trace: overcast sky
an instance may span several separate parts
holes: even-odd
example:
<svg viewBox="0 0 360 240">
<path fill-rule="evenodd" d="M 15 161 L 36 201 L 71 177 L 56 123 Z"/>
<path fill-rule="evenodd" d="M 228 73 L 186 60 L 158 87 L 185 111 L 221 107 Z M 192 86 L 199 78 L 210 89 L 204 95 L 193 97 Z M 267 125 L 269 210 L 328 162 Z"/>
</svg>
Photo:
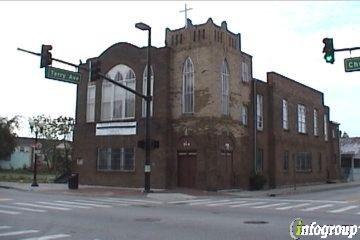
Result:
<svg viewBox="0 0 360 240">
<path fill-rule="evenodd" d="M 144 46 L 148 43 L 146 33 L 135 28 L 135 23 L 141 21 L 152 27 L 152 44 L 157 47 L 164 46 L 166 28 L 174 29 L 184 27 L 184 14 L 178 12 L 184 8 L 185 2 L 180 1 L 172 2 L 102 2 L 72 2 L 68 1 L 58 2 L 10 2 L 0 2 L 1 43 L 0 48 L 1 57 L 0 116 L 22 115 L 25 122 L 28 117 L 40 114 L 56 117 L 60 115 L 75 116 L 76 86 L 44 78 L 44 69 L 39 68 L 41 58 L 17 51 L 18 47 L 40 52 L 42 44 L 51 44 L 53 48 L 52 53 L 54 57 L 78 63 L 80 59 L 84 61 L 88 58 L 98 56 L 111 45 L 117 42 L 128 42 L 138 46 Z M 324 93 L 326 105 L 330 107 L 331 114 L 330 119 L 340 123 L 340 128 L 351 136 L 360 136 L 360 72 L 345 73 L 343 58 L 360 56 L 360 51 L 336 53 L 334 64 L 325 63 L 322 51 L 323 45 L 322 40 L 325 36 L 334 38 L 334 48 L 360 47 L 360 1 L 298 2 L 258 2 L 222 2 L 187 1 L 188 7 L 194 8 L 187 14 L 194 24 L 204 24 L 210 16 L 218 26 L 223 20 L 227 21 L 229 30 L 242 35 L 242 50 L 253 56 L 253 77 L 266 81 L 266 72 L 274 71 L 314 88 Z M 25 124 L 19 134 L 23 136 L 30 135 Z M 54 63 L 53 66 L 74 70 L 73 68 Z"/>
</svg>

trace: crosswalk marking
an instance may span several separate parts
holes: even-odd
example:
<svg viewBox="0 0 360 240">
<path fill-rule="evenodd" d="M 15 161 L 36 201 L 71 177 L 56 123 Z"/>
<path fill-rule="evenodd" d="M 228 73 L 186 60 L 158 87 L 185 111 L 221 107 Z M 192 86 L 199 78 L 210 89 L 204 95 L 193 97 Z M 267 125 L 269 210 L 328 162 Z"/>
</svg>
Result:
<svg viewBox="0 0 360 240">
<path fill-rule="evenodd" d="M 101 207 L 106 208 L 110 208 L 112 207 L 108 205 L 104 205 L 89 203 L 83 203 L 75 201 L 62 201 L 58 200 L 60 201 L 55 201 L 61 203 L 65 203 L 73 205 L 73 204 L 75 205 L 86 206 Z"/>
<path fill-rule="evenodd" d="M 201 202 L 205 202 L 211 200 L 209 199 L 196 199 L 194 200 L 190 200 L 174 201 L 168 203 L 171 204 L 179 204 L 186 203 Z"/>
<path fill-rule="evenodd" d="M 221 200 L 215 201 L 213 200 L 205 202 L 200 202 L 190 203 L 189 205 L 193 206 L 196 205 L 204 205 L 214 203 L 214 204 L 217 203 L 229 202 L 231 200 L 226 199 L 228 200 Z"/>
<path fill-rule="evenodd" d="M 4 229 L 8 229 L 12 227 L 8 226 L 0 226 L 0 230 Z"/>
<path fill-rule="evenodd" d="M 66 238 L 70 237 L 72 235 L 64 234 L 59 234 L 55 235 L 51 235 L 39 237 L 30 238 L 22 239 L 23 240 L 49 240 L 53 239 Z"/>
<path fill-rule="evenodd" d="M 0 198 L 0 201 L 9 201 L 13 199 L 5 198 Z"/>
<path fill-rule="evenodd" d="M 301 204 L 293 205 L 288 206 L 275 208 L 277 210 L 286 210 L 294 208 L 304 207 L 310 205 L 310 203 L 305 203 Z"/>
<path fill-rule="evenodd" d="M 108 200 L 119 201 L 134 202 L 148 203 L 151 204 L 162 204 L 162 202 L 156 201 L 147 200 L 139 199 L 122 198 L 105 198 Z"/>
<path fill-rule="evenodd" d="M 72 210 L 69 208 L 60 207 L 50 206 L 37 204 L 27 203 L 21 203 L 18 202 L 14 204 L 19 205 L 28 206 L 32 207 L 39 208 L 42 208 L 56 210 L 60 210 L 65 211 Z"/>
<path fill-rule="evenodd" d="M 33 212 L 39 212 L 44 213 L 42 212 L 47 212 L 46 210 L 38 209 L 33 209 L 24 207 L 20 207 L 7 205 L 0 205 L 0 208 L 13 209 L 17 210 L 21 210 Z"/>
<path fill-rule="evenodd" d="M 217 206 L 223 206 L 227 205 L 238 204 L 248 202 L 246 201 L 232 201 L 228 202 L 222 203 L 217 203 L 207 204 L 206 206 L 212 207 Z"/>
<path fill-rule="evenodd" d="M 333 204 L 324 204 L 326 205 L 322 205 L 308 208 L 304 209 L 301 210 L 303 211 L 311 211 L 321 209 L 321 208 L 325 208 L 333 206 Z"/>
<path fill-rule="evenodd" d="M 289 203 L 272 203 L 274 204 L 269 204 L 257 206 L 253 206 L 252 208 L 254 208 L 258 209 L 271 207 L 280 206 L 288 204 Z"/>
<path fill-rule="evenodd" d="M 334 210 L 328 212 L 333 213 L 338 213 L 346 211 L 351 209 L 358 208 L 358 206 L 352 205 L 353 206 L 349 206 Z"/>
<path fill-rule="evenodd" d="M 85 209 L 89 209 L 92 207 L 84 206 L 78 206 L 67 204 L 57 203 L 49 202 L 45 202 L 39 201 L 38 203 L 49 205 L 58 206 L 68 208 L 78 208 Z"/>
<path fill-rule="evenodd" d="M 8 214 L 12 215 L 16 215 L 21 213 L 19 212 L 13 211 L 1 210 L 0 209 L 0 213 Z"/>
<path fill-rule="evenodd" d="M 129 206 L 129 204 L 122 202 L 113 202 L 115 201 L 109 202 L 104 202 L 93 200 L 84 200 L 81 199 L 77 200 L 73 200 L 78 203 L 94 204 L 94 206 L 103 207 L 110 207 L 114 205 L 119 206 Z M 139 204 L 141 203 L 137 203 L 135 204 Z M 112 205 L 109 205 L 110 204 Z"/>
<path fill-rule="evenodd" d="M 24 231 L 18 231 L 10 232 L 0 233 L 0 237 L 9 236 L 24 235 L 22 234 L 36 233 L 40 231 L 38 230 L 26 230 Z"/>
<path fill-rule="evenodd" d="M 230 205 L 231 208 L 234 208 L 246 206 L 258 205 L 266 203 L 267 202 L 254 202 L 250 203 L 246 203 L 234 205 Z"/>
</svg>

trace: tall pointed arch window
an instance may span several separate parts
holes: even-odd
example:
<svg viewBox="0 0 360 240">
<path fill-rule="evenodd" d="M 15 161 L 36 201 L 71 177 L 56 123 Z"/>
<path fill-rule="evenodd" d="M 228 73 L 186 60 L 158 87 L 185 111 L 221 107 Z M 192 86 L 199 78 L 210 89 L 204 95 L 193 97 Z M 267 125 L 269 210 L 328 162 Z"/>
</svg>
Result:
<svg viewBox="0 0 360 240">
<path fill-rule="evenodd" d="M 192 60 L 188 57 L 185 62 L 183 66 L 183 73 L 182 78 L 183 76 L 182 95 L 182 112 L 185 113 L 193 113 L 194 111 L 194 68 Z"/>
<path fill-rule="evenodd" d="M 101 120 L 105 121 L 110 120 L 117 120 L 135 118 L 135 95 L 127 91 L 122 88 L 111 83 L 103 79 L 102 88 L 102 93 L 101 116 Z M 136 79 L 134 71 L 126 65 L 121 64 L 114 67 L 107 73 L 107 77 L 108 77 L 130 88 L 135 90 L 135 81 Z"/>
<path fill-rule="evenodd" d="M 143 73 L 143 95 L 147 95 L 147 65 Z M 151 72 L 151 79 L 150 84 L 151 82 L 150 93 L 153 98 L 153 93 L 154 77 L 153 69 L 151 66 L 150 70 Z M 146 102 L 143 98 L 142 103 L 142 117 L 146 117 Z M 154 97 L 151 102 L 150 107 L 150 116 L 153 116 L 153 105 Z"/>
<path fill-rule="evenodd" d="M 223 115 L 229 115 L 229 75 L 230 77 L 229 71 L 228 64 L 226 60 L 224 60 L 222 64 L 221 71 L 221 110 Z"/>
</svg>

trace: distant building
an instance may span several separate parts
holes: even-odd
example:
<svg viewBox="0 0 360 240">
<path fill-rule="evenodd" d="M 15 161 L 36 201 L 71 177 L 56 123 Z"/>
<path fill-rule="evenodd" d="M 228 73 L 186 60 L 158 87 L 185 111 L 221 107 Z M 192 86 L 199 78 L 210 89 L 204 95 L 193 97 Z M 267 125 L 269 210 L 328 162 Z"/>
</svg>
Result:
<svg viewBox="0 0 360 240">
<path fill-rule="evenodd" d="M 153 99 L 151 125 L 151 137 L 160 141 L 160 147 L 151 151 L 151 186 L 155 188 L 170 188 L 181 187 L 213 190 L 229 188 L 248 188 L 250 175 L 255 172 L 266 176 L 268 187 L 319 182 L 338 178 L 340 173 L 340 160 L 338 130 L 338 124 L 330 122 L 330 110 L 324 103 L 323 93 L 274 72 L 267 73 L 267 83 L 252 78 L 252 56 L 242 51 L 240 34 L 235 34 L 228 30 L 226 22 L 218 26 L 210 18 L 205 24 L 193 25 L 189 19 L 187 27 L 174 30 L 166 29 L 165 47 L 158 48 L 152 47 L 151 79 L 153 87 Z M 83 80 L 78 87 L 77 98 L 76 125 L 74 135 L 74 155 L 76 162 L 75 170 L 80 172 L 80 183 L 135 187 L 144 187 L 144 167 L 145 151 L 138 147 L 138 141 L 144 139 L 145 114 L 144 101 L 104 80 L 93 82 Z M 102 72 L 119 82 L 140 92 L 146 93 L 146 47 L 140 48 L 128 43 L 117 43 L 105 50 L 99 57 L 88 59 L 87 64 L 91 60 L 96 59 L 101 61 Z M 84 70 L 82 79 L 88 79 L 88 74 Z"/>
<path fill-rule="evenodd" d="M 344 137 L 340 139 L 341 159 L 341 169 L 343 178 L 348 181 L 360 181 L 360 137 Z"/>
</svg>

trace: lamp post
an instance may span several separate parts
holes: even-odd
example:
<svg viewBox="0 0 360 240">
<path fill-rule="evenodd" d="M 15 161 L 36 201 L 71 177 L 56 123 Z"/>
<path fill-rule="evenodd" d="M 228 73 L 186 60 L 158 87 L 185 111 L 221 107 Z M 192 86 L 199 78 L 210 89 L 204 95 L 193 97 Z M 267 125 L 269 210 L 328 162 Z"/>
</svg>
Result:
<svg viewBox="0 0 360 240">
<path fill-rule="evenodd" d="M 37 182 L 37 157 L 38 139 L 38 134 L 43 132 L 43 130 L 44 124 L 41 122 L 36 121 L 36 123 L 33 119 L 29 121 L 31 133 L 35 133 L 35 140 L 34 155 L 33 174 L 33 181 L 31 185 L 33 187 L 37 187 L 39 186 Z"/>
<path fill-rule="evenodd" d="M 145 135 L 145 151 L 146 149 L 145 158 L 145 164 L 144 175 L 145 173 L 144 192 L 147 192 L 146 193 L 150 192 L 150 176 L 151 172 L 150 151 L 150 105 L 152 100 L 151 91 L 151 27 L 141 22 L 135 24 L 135 27 L 139 29 L 144 31 L 148 31 L 148 36 L 147 59 L 147 89 L 145 101 L 146 101 L 146 112 Z"/>
</svg>

